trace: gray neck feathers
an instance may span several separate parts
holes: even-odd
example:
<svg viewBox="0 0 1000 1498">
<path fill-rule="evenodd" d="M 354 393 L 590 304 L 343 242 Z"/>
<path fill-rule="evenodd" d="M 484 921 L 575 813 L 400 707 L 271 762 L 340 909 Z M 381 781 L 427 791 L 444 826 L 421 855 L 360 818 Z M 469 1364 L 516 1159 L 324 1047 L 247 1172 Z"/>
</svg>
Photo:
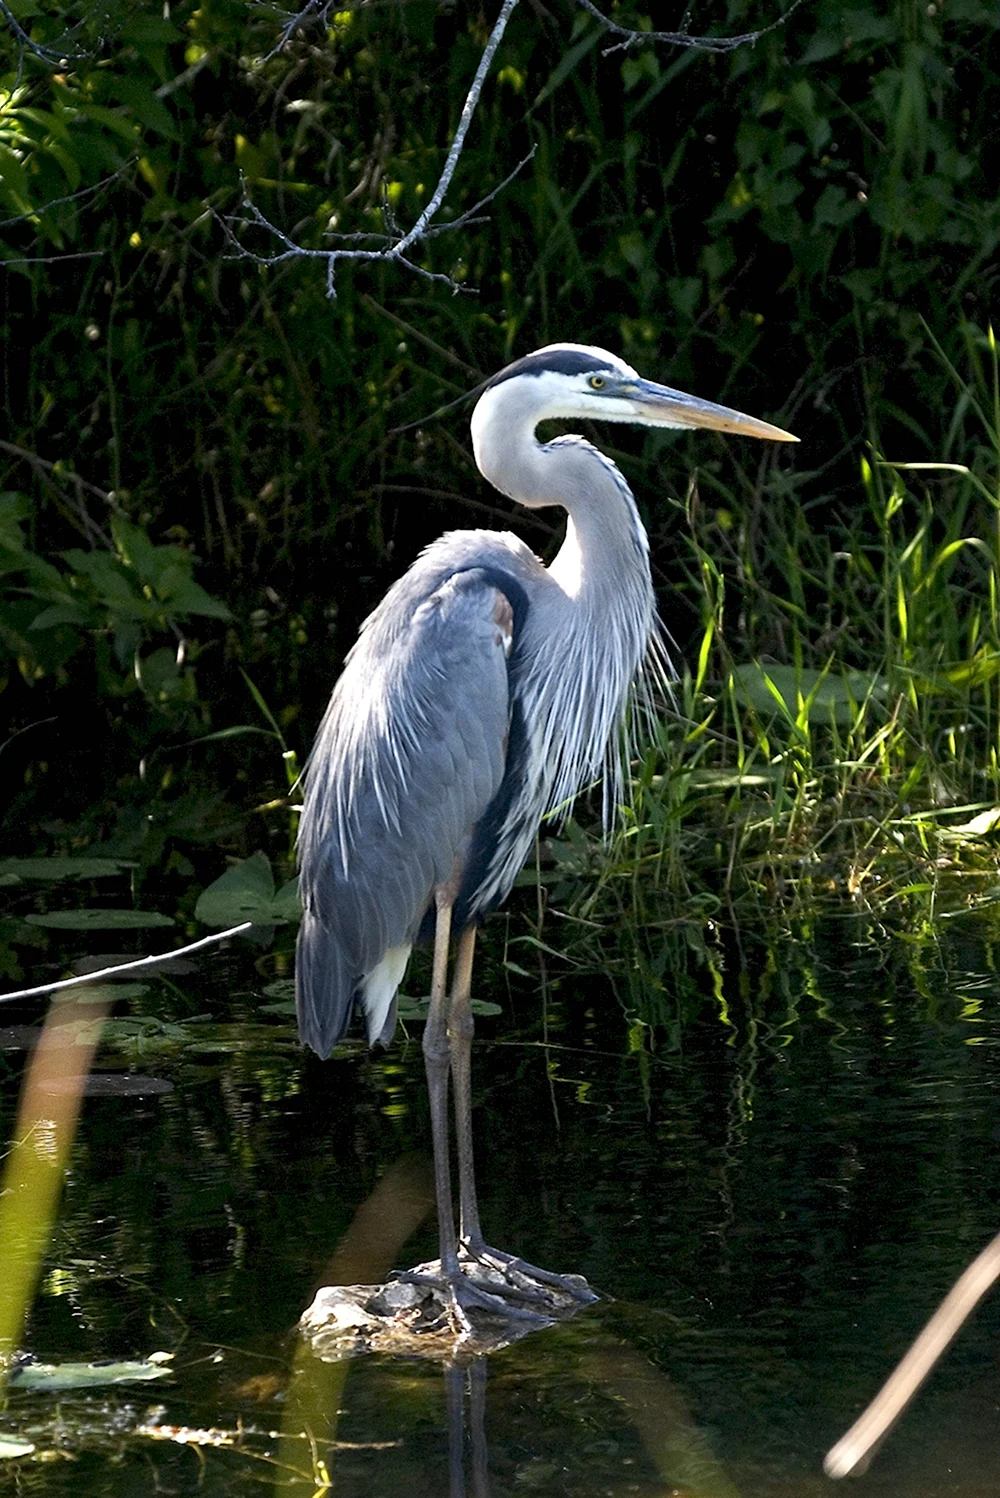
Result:
<svg viewBox="0 0 1000 1498">
<path fill-rule="evenodd" d="M 472 431 L 477 463 L 486 478 L 503 493 L 528 508 L 559 504 L 568 512 L 567 536 L 548 573 L 557 587 L 534 611 L 533 652 L 546 658 L 547 671 L 533 675 L 525 694 L 534 698 L 528 718 L 540 729 L 539 755 L 547 770 L 549 810 L 562 805 L 603 771 L 606 825 L 622 799 L 623 753 L 629 751 L 621 732 L 630 692 L 640 673 L 656 627 L 647 540 L 631 491 L 615 464 L 584 439 L 568 435 L 542 445 L 533 433 L 539 419 L 537 399 L 525 382 L 514 380 L 486 393 L 473 414 Z"/>
</svg>

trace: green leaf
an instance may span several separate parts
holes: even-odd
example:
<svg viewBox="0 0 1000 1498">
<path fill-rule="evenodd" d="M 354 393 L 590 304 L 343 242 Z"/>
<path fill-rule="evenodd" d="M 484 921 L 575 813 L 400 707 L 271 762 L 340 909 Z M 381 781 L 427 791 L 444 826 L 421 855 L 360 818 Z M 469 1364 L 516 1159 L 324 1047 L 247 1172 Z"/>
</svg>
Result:
<svg viewBox="0 0 1000 1498">
<path fill-rule="evenodd" d="M 0 874 L 10 874 L 21 880 L 30 879 L 53 881 L 76 878 L 96 879 L 112 877 L 139 866 L 132 860 L 78 857 L 30 857 L 26 858 L 9 858 L 0 860 Z"/>
<path fill-rule="evenodd" d="M 23 165 L 14 152 L 6 146 L 0 145 L 0 183 L 22 211 L 31 211 L 31 195 L 27 177 Z"/>
<path fill-rule="evenodd" d="M 429 997 L 418 998 L 399 994 L 398 999 L 398 1015 L 402 1020 L 425 1021 L 428 1016 L 430 1001 Z M 503 1011 L 501 1006 L 492 1002 L 473 998 L 470 1003 L 473 1014 L 483 1017 L 490 1017 L 501 1015 Z M 505 964 L 513 968 L 514 964 Z"/>
<path fill-rule="evenodd" d="M 156 912 L 127 909 L 108 908 L 104 909 L 84 908 L 85 909 L 26 914 L 24 918 L 27 924 L 50 929 L 87 931 L 94 930 L 120 930 L 171 927 L 175 924 L 172 918 Z"/>
<path fill-rule="evenodd" d="M 65 624 L 84 628 L 90 621 L 90 611 L 86 609 L 82 603 L 68 602 L 52 604 L 42 610 L 31 623 L 31 630 L 43 630 Z"/>
<path fill-rule="evenodd" d="M 156 96 L 148 79 L 144 80 L 119 75 L 108 81 L 107 94 L 126 106 L 137 121 L 148 129 L 167 139 L 174 140 L 178 138 L 176 123 L 163 101 Z"/>
<path fill-rule="evenodd" d="M 17 1365 L 10 1371 L 9 1386 L 39 1392 L 60 1392 L 70 1389 L 97 1387 L 123 1383 L 157 1380 L 170 1376 L 169 1354 L 157 1353 L 146 1359 L 85 1363 L 46 1364 L 33 1361 Z"/>
<path fill-rule="evenodd" d="M 291 922 L 297 922 L 301 919 L 302 911 L 298 887 L 298 876 L 296 875 L 282 886 L 276 893 L 273 904 L 275 911 L 285 920 Z"/>
<path fill-rule="evenodd" d="M 274 926 L 296 920 L 298 916 L 297 880 L 290 880 L 276 892 L 270 862 L 266 854 L 259 851 L 247 859 L 234 865 L 202 892 L 195 909 L 195 917 L 206 924 L 225 927 L 249 920 L 259 925 Z"/>
<path fill-rule="evenodd" d="M 102 125 L 107 129 L 123 138 L 131 147 L 138 143 L 138 135 L 134 125 L 122 114 L 117 111 L 100 105 L 88 103 L 80 106 L 80 111 L 83 116 L 95 123 Z"/>
<path fill-rule="evenodd" d="M 32 1443 L 5 1436 L 0 1436 L 0 1460 L 11 1459 L 31 1454 L 36 1449 Z"/>
<path fill-rule="evenodd" d="M 180 616 L 197 615 L 225 620 L 233 618 L 231 612 L 226 605 L 212 596 L 178 567 L 170 569 L 163 574 L 157 589 L 170 613 Z"/>
<path fill-rule="evenodd" d="M 873 700 L 884 701 L 888 691 L 887 682 L 877 674 L 857 671 L 839 673 L 802 669 L 786 665 L 763 665 L 756 662 L 735 667 L 733 673 L 738 695 L 758 711 L 773 716 L 782 701 L 791 719 L 798 717 L 800 698 L 806 705 L 807 717 L 810 724 L 830 724 L 832 720 L 839 726 L 851 726 Z"/>
</svg>

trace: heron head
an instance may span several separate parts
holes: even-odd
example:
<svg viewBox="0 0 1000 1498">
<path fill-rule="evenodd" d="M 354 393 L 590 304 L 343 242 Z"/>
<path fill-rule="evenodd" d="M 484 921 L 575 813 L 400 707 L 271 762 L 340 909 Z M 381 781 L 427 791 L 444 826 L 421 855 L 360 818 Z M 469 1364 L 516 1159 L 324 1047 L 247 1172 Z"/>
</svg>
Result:
<svg viewBox="0 0 1000 1498">
<path fill-rule="evenodd" d="M 583 418 L 671 428 L 702 428 L 782 442 L 795 442 L 799 439 L 775 425 L 642 378 L 629 364 L 603 349 L 571 343 L 559 343 L 545 347 L 510 364 L 487 383 L 473 416 L 473 440 L 477 443 L 477 430 L 505 411 L 528 417 L 535 424 L 543 420 Z"/>
</svg>

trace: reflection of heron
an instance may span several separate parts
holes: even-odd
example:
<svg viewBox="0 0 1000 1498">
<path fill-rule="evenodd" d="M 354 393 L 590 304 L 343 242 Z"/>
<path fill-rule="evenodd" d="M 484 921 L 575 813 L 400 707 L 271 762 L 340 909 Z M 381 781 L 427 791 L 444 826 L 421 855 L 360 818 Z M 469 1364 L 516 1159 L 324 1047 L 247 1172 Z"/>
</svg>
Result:
<svg viewBox="0 0 1000 1498">
<path fill-rule="evenodd" d="M 539 821 L 604 771 L 606 815 L 621 788 L 621 736 L 631 691 L 660 657 L 647 540 L 632 494 L 615 464 L 577 435 L 540 443 L 534 432 L 541 420 L 585 417 L 652 426 L 703 427 L 781 441 L 797 440 L 774 426 L 643 380 L 625 363 L 601 349 L 558 343 L 514 362 L 486 384 L 471 418 L 477 466 L 498 490 L 528 508 L 559 504 L 568 512 L 567 537 L 549 569 L 514 535 L 480 530 L 451 532 L 428 547 L 367 620 L 333 693 L 308 769 L 299 845 L 303 917 L 297 952 L 297 1005 L 301 1039 L 325 1057 L 360 1008 L 370 1042 L 389 1043 L 396 1024 L 396 992 L 415 940 L 434 934 L 432 997 L 423 1043 L 431 1104 L 442 1273 L 453 1306 L 501 1305 L 471 1281 L 477 1264 L 518 1272 L 498 1293 L 530 1302 L 524 1279 L 566 1291 L 568 1283 L 485 1246 L 476 1202 L 470 1113 L 471 973 L 476 925 L 507 895 L 533 843 Z M 450 1185 L 447 1102 L 449 1069 L 454 1084 L 460 1193 L 461 1256 L 455 1234 Z M 445 989 L 451 931 L 458 937 L 450 1003 Z"/>
</svg>

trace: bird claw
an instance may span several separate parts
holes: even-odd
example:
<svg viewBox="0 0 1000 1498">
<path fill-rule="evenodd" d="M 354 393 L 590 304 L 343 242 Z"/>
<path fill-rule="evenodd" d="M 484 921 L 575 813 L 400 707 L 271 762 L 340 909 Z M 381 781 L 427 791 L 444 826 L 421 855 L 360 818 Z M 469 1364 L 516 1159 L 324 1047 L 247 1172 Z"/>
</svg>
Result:
<svg viewBox="0 0 1000 1498">
<path fill-rule="evenodd" d="M 524 1322 L 539 1327 L 553 1323 L 553 1315 L 511 1303 L 511 1294 L 505 1295 L 502 1287 L 490 1281 L 477 1280 L 458 1264 L 451 1272 L 441 1267 L 439 1262 L 399 1273 L 393 1276 L 401 1282 L 433 1289 L 445 1304 L 459 1336 L 470 1337 L 475 1333 L 468 1313 L 478 1311 L 503 1320 Z M 526 1299 L 522 1291 L 516 1291 L 517 1299 Z"/>
<path fill-rule="evenodd" d="M 510 1287 L 507 1293 L 517 1295 L 533 1302 L 554 1303 L 556 1296 L 581 1306 L 595 1303 L 599 1298 L 581 1275 L 562 1275 L 534 1266 L 518 1256 L 494 1248 L 481 1241 L 468 1240 L 462 1243 L 460 1250 L 460 1262 L 477 1264 L 500 1276 Z"/>
<path fill-rule="evenodd" d="M 542 1270 L 513 1255 L 482 1244 L 461 1243 L 454 1266 L 446 1266 L 439 1260 L 393 1276 L 402 1282 L 433 1289 L 447 1308 L 457 1335 L 465 1340 L 474 1334 L 471 1317 L 478 1313 L 509 1322 L 516 1322 L 540 1328 L 574 1313 L 579 1308 L 599 1299 L 580 1276 L 565 1276 Z"/>
</svg>

